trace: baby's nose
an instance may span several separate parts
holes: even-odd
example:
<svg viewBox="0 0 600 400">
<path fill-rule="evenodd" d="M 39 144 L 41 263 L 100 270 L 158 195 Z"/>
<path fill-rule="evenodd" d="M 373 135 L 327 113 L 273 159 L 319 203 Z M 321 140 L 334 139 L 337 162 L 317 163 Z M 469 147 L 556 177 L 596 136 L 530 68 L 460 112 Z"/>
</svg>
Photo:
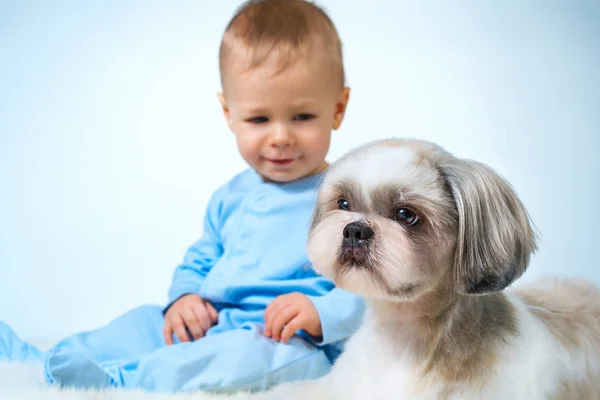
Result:
<svg viewBox="0 0 600 400">
<path fill-rule="evenodd" d="M 270 136 L 271 138 L 271 143 L 273 146 L 282 147 L 288 146 L 292 144 L 294 140 L 293 136 L 287 126 L 283 124 L 279 124 L 281 125 L 276 126 L 274 130 Z"/>
</svg>

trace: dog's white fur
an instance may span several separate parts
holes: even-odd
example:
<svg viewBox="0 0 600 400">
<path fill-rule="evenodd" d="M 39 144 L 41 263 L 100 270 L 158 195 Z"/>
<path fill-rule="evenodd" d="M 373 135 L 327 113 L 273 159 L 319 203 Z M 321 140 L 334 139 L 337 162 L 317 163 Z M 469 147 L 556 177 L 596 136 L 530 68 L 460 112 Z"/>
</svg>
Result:
<svg viewBox="0 0 600 400">
<path fill-rule="evenodd" d="M 313 220 L 308 246 L 309 255 L 317 271 L 335 281 L 339 287 L 363 295 L 368 305 L 362 326 L 346 345 L 346 349 L 328 375 L 318 380 L 282 384 L 268 392 L 252 395 L 253 399 L 281 399 L 348 400 L 358 399 L 433 400 L 600 399 L 600 292 L 588 283 L 563 280 L 545 281 L 517 290 L 503 290 L 524 273 L 536 245 L 536 236 L 526 210 L 509 184 L 485 165 L 473 161 L 458 159 L 434 144 L 415 140 L 390 139 L 372 142 L 349 153 L 330 167 L 323 182 Z M 343 230 L 351 221 L 368 226 L 375 233 L 371 239 L 358 242 L 344 242 Z M 403 207 L 415 212 L 421 219 L 415 227 L 409 227 L 395 219 L 394 210 Z M 351 260 L 340 258 L 341 248 L 355 245 L 366 249 L 366 258 Z M 339 199 L 345 200 L 350 209 L 340 210 Z"/>
</svg>

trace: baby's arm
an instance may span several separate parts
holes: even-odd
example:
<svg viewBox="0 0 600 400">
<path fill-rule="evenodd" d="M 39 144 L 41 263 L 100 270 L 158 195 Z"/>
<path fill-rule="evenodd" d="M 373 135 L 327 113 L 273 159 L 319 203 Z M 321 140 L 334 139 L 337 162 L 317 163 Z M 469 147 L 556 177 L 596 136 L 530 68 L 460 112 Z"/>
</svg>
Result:
<svg viewBox="0 0 600 400">
<path fill-rule="evenodd" d="M 322 332 L 321 323 L 318 312 L 311 300 L 304 294 L 297 292 L 291 293 L 279 296 L 269 304 L 265 311 L 265 335 L 272 338 L 277 341 L 285 343 L 291 338 L 293 334 L 299 330 L 303 330 L 314 337 L 322 337 Z"/>
<path fill-rule="evenodd" d="M 362 320 L 364 309 L 364 302 L 360 297 L 334 287 L 329 292 L 320 296 L 309 296 L 299 292 L 295 292 L 279 296 L 269 304 L 265 311 L 265 335 L 285 344 L 295 332 L 302 330 L 309 335 L 310 340 L 317 345 L 325 345 L 338 342 L 346 339 L 357 330 Z"/>
<path fill-rule="evenodd" d="M 335 343 L 349 338 L 359 327 L 362 322 L 365 307 L 364 300 L 359 296 L 341 289 L 335 287 L 322 296 L 307 296 L 313 303 L 318 312 L 321 323 L 322 338 L 312 338 L 316 345 L 325 345 Z"/>
<path fill-rule="evenodd" d="M 217 322 L 217 312 L 211 304 L 200 297 L 199 292 L 205 277 L 221 256 L 223 251 L 219 231 L 220 222 L 219 213 L 221 202 L 218 190 L 210 199 L 204 219 L 203 233 L 200 239 L 187 250 L 183 262 L 175 270 L 172 283 L 168 295 L 168 305 L 163 311 L 165 318 L 163 333 L 166 345 L 173 344 L 173 333 L 182 342 L 200 339 L 211 326 Z"/>
<path fill-rule="evenodd" d="M 221 199 L 218 190 L 211 198 L 208 205 L 204 219 L 203 229 L 203 233 L 200 239 L 191 246 L 190 246 L 185 254 L 183 262 L 175 269 L 171 286 L 168 293 L 168 305 L 164 312 L 177 300 L 187 294 L 198 294 L 205 277 L 221 256 L 223 251 L 221 239 L 219 233 L 219 212 Z"/>
</svg>

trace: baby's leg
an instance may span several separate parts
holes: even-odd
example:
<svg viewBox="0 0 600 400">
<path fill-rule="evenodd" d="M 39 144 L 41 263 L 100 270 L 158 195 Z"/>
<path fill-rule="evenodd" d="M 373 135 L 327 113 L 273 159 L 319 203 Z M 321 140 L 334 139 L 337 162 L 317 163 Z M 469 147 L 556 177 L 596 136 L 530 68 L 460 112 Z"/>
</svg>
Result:
<svg viewBox="0 0 600 400">
<path fill-rule="evenodd" d="M 44 353 L 34 346 L 20 339 L 16 333 L 9 326 L 2 322 L 0 322 L 0 361 L 23 362 L 42 362 L 44 358 Z"/>
<path fill-rule="evenodd" d="M 75 334 L 59 342 L 54 348 L 49 351 L 45 366 L 46 380 L 52 384 L 80 388 L 99 388 L 113 386 L 127 386 L 130 379 L 140 357 L 151 352 L 164 345 L 162 333 L 163 321 L 162 308 L 158 306 L 143 306 L 132 310 L 117 318 L 105 326 L 92 331 Z"/>
<path fill-rule="evenodd" d="M 285 345 L 264 336 L 255 325 L 246 325 L 241 328 L 210 335 L 190 343 L 184 343 L 162 348 L 140 360 L 134 386 L 153 391 L 163 391 L 167 392 L 196 390 L 220 392 L 253 391 L 263 391 L 281 383 L 303 380 L 317 379 L 328 373 L 332 365 L 322 350 L 295 336 Z"/>
</svg>

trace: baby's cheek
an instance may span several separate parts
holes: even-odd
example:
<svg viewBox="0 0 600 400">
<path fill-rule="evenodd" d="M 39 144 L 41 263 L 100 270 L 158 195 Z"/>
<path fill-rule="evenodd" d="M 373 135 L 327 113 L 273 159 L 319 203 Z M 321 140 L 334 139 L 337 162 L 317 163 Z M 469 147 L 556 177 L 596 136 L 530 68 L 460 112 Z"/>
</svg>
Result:
<svg viewBox="0 0 600 400">
<path fill-rule="evenodd" d="M 260 159 L 260 155 L 259 153 L 248 148 L 239 148 L 240 155 L 241 155 L 245 162 L 255 169 L 258 169 L 260 165 L 261 160 Z"/>
<path fill-rule="evenodd" d="M 309 137 L 305 137 L 305 140 L 303 140 L 302 146 L 304 149 L 305 158 L 306 157 L 313 159 L 317 162 L 324 160 L 328 152 L 330 143 L 330 134 L 325 132 L 316 132 Z"/>
</svg>

